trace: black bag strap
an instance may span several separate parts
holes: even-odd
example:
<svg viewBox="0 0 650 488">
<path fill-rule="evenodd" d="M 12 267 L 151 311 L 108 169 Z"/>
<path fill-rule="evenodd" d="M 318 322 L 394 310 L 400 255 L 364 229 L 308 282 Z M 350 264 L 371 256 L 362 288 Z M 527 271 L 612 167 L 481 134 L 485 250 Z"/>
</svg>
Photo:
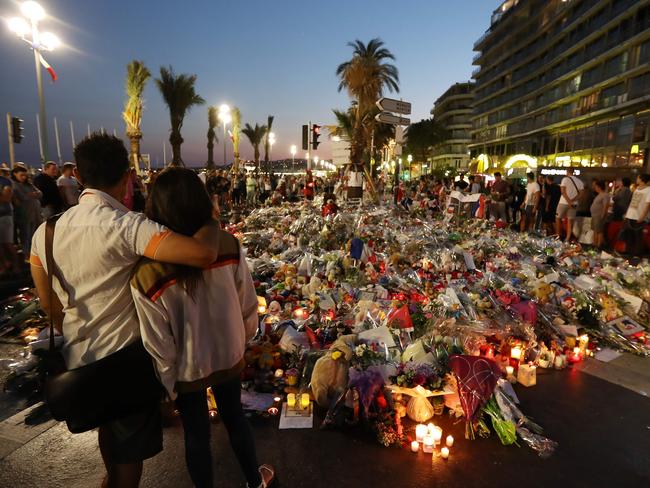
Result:
<svg viewBox="0 0 650 488">
<path fill-rule="evenodd" d="M 581 190 L 579 190 L 573 178 L 573 176 L 568 176 L 576 191 L 576 197 L 580 196 Z"/>
<path fill-rule="evenodd" d="M 56 223 L 62 214 L 57 214 L 47 219 L 45 231 L 45 254 L 47 270 L 49 291 L 50 309 L 52 310 L 53 299 L 54 295 L 53 288 L 53 275 L 57 272 L 53 254 L 53 242 Z M 51 352 L 55 349 L 54 332 L 54 327 L 52 315 L 50 311 L 49 318 L 49 348 Z M 56 275 L 59 279 L 60 283 L 62 283 L 60 276 Z"/>
</svg>

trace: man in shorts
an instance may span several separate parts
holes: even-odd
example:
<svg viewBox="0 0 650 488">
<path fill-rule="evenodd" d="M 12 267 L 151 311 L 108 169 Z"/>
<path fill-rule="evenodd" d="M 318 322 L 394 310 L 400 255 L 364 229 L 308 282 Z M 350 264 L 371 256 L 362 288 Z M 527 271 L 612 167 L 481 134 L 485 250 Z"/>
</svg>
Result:
<svg viewBox="0 0 650 488">
<path fill-rule="evenodd" d="M 584 184 L 579 178 L 575 177 L 573 168 L 567 168 L 567 174 L 562 180 L 560 185 L 561 195 L 556 212 L 556 234 L 560 237 L 562 219 L 567 218 L 565 242 L 569 243 L 573 235 L 572 230 L 576 215 L 576 209 L 580 193 L 584 190 Z"/>
</svg>

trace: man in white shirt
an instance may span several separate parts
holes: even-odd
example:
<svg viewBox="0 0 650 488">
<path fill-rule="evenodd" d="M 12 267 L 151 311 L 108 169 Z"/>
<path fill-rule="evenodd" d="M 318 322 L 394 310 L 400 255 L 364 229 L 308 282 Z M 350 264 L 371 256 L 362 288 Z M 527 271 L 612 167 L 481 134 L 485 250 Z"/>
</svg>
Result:
<svg viewBox="0 0 650 488">
<path fill-rule="evenodd" d="M 105 134 L 93 134 L 77 145 L 74 151 L 77 166 L 75 173 L 86 189 L 80 199 L 80 203 L 66 211 L 56 223 L 52 254 L 62 280 L 54 279 L 50 292 L 45 251 L 45 223 L 37 229 L 32 242 L 31 270 L 42 308 L 51 316 L 56 328 L 63 333 L 63 353 L 68 369 L 79 368 L 104 358 L 140 341 L 140 329 L 129 283 L 134 266 L 142 256 L 165 262 L 201 267 L 210 265 L 218 257 L 215 245 L 218 228 L 216 223 L 203 228 L 192 238 L 173 233 L 139 213 L 131 212 L 119 202 L 125 197 L 129 174 L 128 154 L 121 140 Z M 99 427 L 99 446 L 107 471 L 105 486 L 138 487 L 143 461 L 161 451 L 162 443 L 159 403 L 155 402 L 142 411 L 115 420 Z"/>
<path fill-rule="evenodd" d="M 629 236 L 626 243 L 626 251 L 636 256 L 643 254 L 644 247 L 643 238 L 643 230 L 648 220 L 650 209 L 650 174 L 640 174 L 637 178 L 637 187 L 633 193 L 630 203 L 625 216 Z"/>
<path fill-rule="evenodd" d="M 576 209 L 580 193 L 584 190 L 584 184 L 579 178 L 575 177 L 573 168 L 567 168 L 567 176 L 562 179 L 560 187 L 561 191 L 561 197 L 557 208 L 556 217 L 556 234 L 560 236 L 562 219 L 566 217 L 567 221 L 565 242 L 570 242 L 572 235 L 572 230 L 576 215 Z"/>
<path fill-rule="evenodd" d="M 75 167 L 74 163 L 67 162 L 63 166 L 61 175 L 57 180 L 57 185 L 59 188 L 64 205 L 64 209 L 67 209 L 78 204 L 79 200 L 79 184 L 77 180 L 73 175 L 73 172 Z"/>
<path fill-rule="evenodd" d="M 534 173 L 530 172 L 527 175 L 526 197 L 521 206 L 522 212 L 522 216 L 520 224 L 520 230 L 522 231 L 529 230 L 535 221 L 535 216 L 538 210 L 539 202 L 541 191 L 539 184 L 535 181 L 535 177 Z"/>
</svg>

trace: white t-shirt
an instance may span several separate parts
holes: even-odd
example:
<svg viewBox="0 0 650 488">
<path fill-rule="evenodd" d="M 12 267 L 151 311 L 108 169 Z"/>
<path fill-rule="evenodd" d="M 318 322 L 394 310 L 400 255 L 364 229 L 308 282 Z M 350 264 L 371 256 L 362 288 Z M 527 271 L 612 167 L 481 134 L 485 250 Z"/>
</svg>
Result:
<svg viewBox="0 0 650 488">
<path fill-rule="evenodd" d="M 539 184 L 536 182 L 531 182 L 527 184 L 526 189 L 526 193 L 525 204 L 526 206 L 530 205 L 534 205 L 534 195 L 539 192 L 541 191 L 540 188 Z"/>
<path fill-rule="evenodd" d="M 574 176 L 567 176 L 562 179 L 560 186 L 565 188 L 565 191 L 568 197 L 573 200 L 577 197 L 581 190 L 584 189 L 584 185 L 582 181 L 578 178 Z M 563 194 L 560 199 L 559 204 L 569 205 L 569 203 Z"/>
<path fill-rule="evenodd" d="M 79 198 L 79 184 L 75 177 L 68 177 L 61 175 L 57 180 L 57 186 L 61 188 L 61 190 L 64 199 L 67 206 L 73 206 L 78 204 Z"/>
<path fill-rule="evenodd" d="M 650 186 L 647 186 L 639 190 L 638 188 L 634 191 L 627 211 L 624 218 L 628 219 L 637 220 L 644 209 L 646 205 L 650 203 Z M 646 218 L 647 221 L 647 215 Z"/>
</svg>

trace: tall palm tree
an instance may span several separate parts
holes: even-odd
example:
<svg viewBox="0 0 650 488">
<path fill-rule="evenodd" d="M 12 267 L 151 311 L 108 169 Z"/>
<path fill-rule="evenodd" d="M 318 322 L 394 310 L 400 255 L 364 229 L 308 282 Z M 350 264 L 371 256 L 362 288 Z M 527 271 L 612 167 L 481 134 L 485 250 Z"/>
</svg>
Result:
<svg viewBox="0 0 650 488">
<path fill-rule="evenodd" d="M 232 126 L 231 130 L 233 146 L 234 158 L 233 170 L 237 172 L 239 168 L 239 148 L 241 136 L 241 114 L 240 110 L 236 106 L 231 111 L 232 122 Z"/>
<path fill-rule="evenodd" d="M 205 104 L 205 100 L 195 92 L 196 75 L 183 74 L 177 75 L 174 73 L 173 69 L 170 65 L 169 68 L 163 67 L 160 68 L 160 78 L 155 80 L 163 98 L 168 107 L 170 115 L 171 128 L 169 140 L 172 147 L 172 166 L 180 166 L 184 165 L 181 156 L 181 147 L 183 140 L 181 134 L 181 130 L 185 116 L 193 106 Z"/>
<path fill-rule="evenodd" d="M 215 167 L 213 156 L 214 143 L 217 139 L 215 129 L 218 123 L 217 108 L 214 106 L 210 106 L 208 109 L 208 120 L 209 128 L 207 134 L 208 144 L 207 142 L 208 156 L 208 160 L 205 167 L 209 170 L 213 170 Z"/>
<path fill-rule="evenodd" d="M 126 127 L 126 134 L 130 141 L 130 161 L 139 174 L 140 148 L 140 140 L 142 139 L 141 122 L 144 103 L 142 96 L 145 87 L 148 80 L 151 76 L 150 72 L 142 61 L 134 60 L 127 65 L 127 73 L 125 87 L 127 97 L 122 114 Z"/>
<path fill-rule="evenodd" d="M 267 130 L 264 141 L 264 149 L 265 153 L 264 160 L 266 164 L 268 170 L 269 158 L 270 148 L 269 135 L 271 132 L 274 119 L 274 116 L 270 115 L 267 118 Z"/>
<path fill-rule="evenodd" d="M 336 119 L 336 124 L 326 126 L 327 129 L 331 136 L 335 136 L 348 141 L 352 141 L 356 114 L 356 109 L 351 107 L 346 111 L 335 109 L 332 110 Z"/>
<path fill-rule="evenodd" d="M 261 126 L 256 123 L 254 127 L 253 127 L 247 122 L 241 132 L 246 135 L 250 142 L 254 150 L 254 156 L 256 167 L 260 168 L 259 167 L 260 153 L 259 147 L 263 139 L 267 132 L 267 127 L 264 125 Z"/>
<path fill-rule="evenodd" d="M 397 68 L 386 61 L 395 59 L 394 55 L 384 47 L 384 43 L 378 37 L 365 44 L 359 40 L 347 44 L 353 49 L 353 55 L 351 59 L 339 65 L 336 71 L 339 81 L 338 91 L 346 89 L 351 97 L 357 102 L 356 108 L 357 112 L 351 146 L 351 163 L 356 164 L 361 164 L 365 145 L 363 122 L 365 115 L 382 95 L 385 88 L 392 92 L 399 92 L 399 76 Z"/>
</svg>

